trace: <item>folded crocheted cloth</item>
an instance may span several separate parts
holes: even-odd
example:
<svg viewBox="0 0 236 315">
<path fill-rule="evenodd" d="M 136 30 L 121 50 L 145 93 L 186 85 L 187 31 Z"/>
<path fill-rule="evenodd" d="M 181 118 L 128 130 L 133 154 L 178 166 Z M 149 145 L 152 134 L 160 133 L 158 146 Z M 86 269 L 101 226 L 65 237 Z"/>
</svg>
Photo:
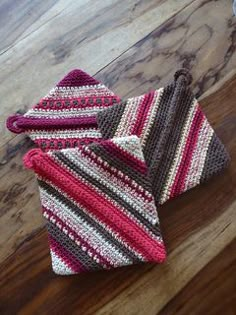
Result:
<svg viewBox="0 0 236 315">
<path fill-rule="evenodd" d="M 37 175 L 40 191 L 43 215 L 47 220 L 47 224 L 53 271 L 58 274 L 66 275 L 101 269 L 107 269 L 144 262 L 153 262 L 160 263 L 164 261 L 166 254 L 160 231 L 158 218 L 145 163 L 139 139 L 135 136 L 121 138 L 116 138 L 98 143 L 91 144 L 72 149 L 56 150 L 44 153 L 39 149 L 34 149 L 28 152 L 24 159 L 26 167 L 33 169 Z"/>
<path fill-rule="evenodd" d="M 97 112 L 118 102 L 121 99 L 105 86 L 81 70 L 73 70 L 67 75 L 43 98 L 33 108 L 29 110 L 23 115 L 16 114 L 8 118 L 7 123 L 8 129 L 15 133 L 19 133 L 26 132 L 34 142 L 45 151 L 55 149 L 60 149 L 70 147 L 74 147 L 82 143 L 88 143 L 92 141 L 101 139 L 101 135 L 97 127 L 96 116 Z"/>
<path fill-rule="evenodd" d="M 153 91 L 141 96 L 130 98 L 127 101 L 117 105 L 98 113 L 97 118 L 98 124 L 102 135 L 105 139 L 133 135 L 137 135 L 141 140 L 141 144 L 148 167 L 152 183 L 154 196 L 157 204 L 162 204 L 169 199 L 178 195 L 204 181 L 222 169 L 227 165 L 229 158 L 228 154 L 204 115 L 196 99 L 188 86 L 191 82 L 191 76 L 184 68 L 176 73 L 174 82 L 166 87 Z"/>
</svg>

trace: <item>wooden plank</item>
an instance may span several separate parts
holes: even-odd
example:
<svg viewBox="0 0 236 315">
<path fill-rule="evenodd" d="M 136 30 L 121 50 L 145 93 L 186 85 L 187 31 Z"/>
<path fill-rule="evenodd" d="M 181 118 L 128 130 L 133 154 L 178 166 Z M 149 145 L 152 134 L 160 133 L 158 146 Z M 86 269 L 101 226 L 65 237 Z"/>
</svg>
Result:
<svg viewBox="0 0 236 315">
<path fill-rule="evenodd" d="M 79 309 L 81 314 L 132 314 L 144 314 L 144 309 L 147 314 L 155 314 L 160 310 L 185 287 L 190 280 L 228 245 L 235 238 L 235 230 L 233 225 L 235 220 L 236 181 L 236 145 L 234 139 L 236 133 L 235 114 L 236 77 L 219 91 L 202 101 L 202 105 L 229 149 L 232 158 L 232 162 L 228 170 L 201 186 L 166 204 L 159 210 L 162 229 L 169 255 L 167 262 L 163 265 L 159 266 L 148 265 L 123 268 L 108 272 L 100 272 L 64 278 L 53 275 L 50 268 L 50 261 L 45 230 L 36 234 L 25 241 L 16 249 L 15 253 L 2 263 L 0 269 L 0 278 L 1 288 L 0 295 L 2 312 L 28 314 L 37 313 L 46 314 L 62 311 L 66 314 L 71 314 L 75 309 Z M 224 114 L 220 118 L 221 109 Z M 221 108 L 218 104 L 224 104 Z"/>
<path fill-rule="evenodd" d="M 183 242 L 169 254 L 168 262 L 161 266 L 154 268 L 130 286 L 129 286 L 96 313 L 98 314 L 141 314 L 146 313 L 151 315 L 159 312 L 167 302 L 171 300 L 178 292 L 182 288 L 210 261 L 224 249 L 236 236 L 236 232 L 234 228 L 234 221 L 236 218 L 236 201 L 225 212 L 210 224 L 191 236 Z M 120 307 L 122 304 L 122 310 Z"/>
<path fill-rule="evenodd" d="M 7 260 L 1 267 L 1 290 L 0 294 L 2 313 L 13 313 L 28 314 L 37 313 L 49 314 L 52 310 L 56 313 L 63 309 L 65 314 L 70 314 L 75 309 L 80 309 L 80 314 L 104 314 L 156 314 L 168 302 L 212 259 L 224 249 L 235 237 L 234 220 L 236 219 L 235 202 L 226 211 L 210 224 L 196 232 L 169 253 L 168 261 L 164 265 L 156 266 L 139 266 L 123 268 L 108 272 L 100 272 L 71 277 L 61 277 L 53 275 L 49 268 L 49 253 L 45 246 L 46 240 L 45 234 L 39 233 L 37 237 L 25 245 L 12 257 Z M 107 303 L 99 311 L 97 310 L 103 303 Z"/>
<path fill-rule="evenodd" d="M 167 20 L 183 9 L 194 0 L 184 0 L 180 3 L 174 0 L 166 1 L 159 0 L 141 1 L 137 6 L 137 1 L 103 0 L 84 1 L 71 1 L 70 5 L 62 7 L 60 14 L 54 15 L 54 7 L 51 8 L 52 19 L 48 18 L 49 14 L 46 12 L 45 24 L 41 21 L 39 25 L 22 38 L 0 56 L 1 68 L 0 78 L 1 82 L 0 91 L 2 98 L 0 113 L 3 119 L 17 110 L 24 110 L 31 104 L 47 93 L 60 78 L 73 68 L 80 67 L 92 74 L 100 70 L 129 48 Z M 1 144 L 10 139 L 10 133 L 5 133 L 1 139 Z"/>
<path fill-rule="evenodd" d="M 2 0 L 0 4 L 0 35 L 1 39 L 0 48 L 0 55 L 10 46 L 20 39 L 20 37 L 24 35 L 30 27 L 50 10 L 55 4 L 58 0 L 51 0 L 44 2 L 38 0 L 34 1 L 26 0 L 21 1 L 7 0 Z"/>
<path fill-rule="evenodd" d="M 160 315 L 176 314 L 181 315 L 190 315 L 188 314 L 196 315 L 198 314 L 219 315 L 223 314 L 228 315 L 234 315 L 236 307 L 236 238 L 231 243 L 204 268 L 194 277 L 192 281 L 187 284 L 181 292 L 164 307 L 159 314 Z"/>
<path fill-rule="evenodd" d="M 208 1 L 203 0 L 194 2 L 179 13 L 167 21 L 135 45 L 107 67 L 97 77 L 102 81 L 109 84 L 113 90 L 125 97 L 140 95 L 148 90 L 163 86 L 173 78 L 173 72 L 183 66 L 191 68 L 194 80 L 193 84 L 196 95 L 200 96 L 215 84 L 224 79 L 224 77 L 230 74 L 230 78 L 235 73 L 236 65 L 235 42 L 235 35 L 236 21 L 232 11 L 232 3 L 226 0 L 220 1 Z"/>
</svg>

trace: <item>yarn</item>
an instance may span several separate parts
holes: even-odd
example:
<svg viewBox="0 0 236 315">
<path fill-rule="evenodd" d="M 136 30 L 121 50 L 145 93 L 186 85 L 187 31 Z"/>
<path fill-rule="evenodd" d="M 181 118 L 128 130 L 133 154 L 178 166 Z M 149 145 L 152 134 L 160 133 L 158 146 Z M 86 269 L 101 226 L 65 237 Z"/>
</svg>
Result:
<svg viewBox="0 0 236 315">
<path fill-rule="evenodd" d="M 102 109 L 110 106 L 120 101 L 120 98 L 98 81 L 81 70 L 74 70 L 69 73 L 43 98 L 34 106 L 23 115 L 17 114 L 9 117 L 6 123 L 8 129 L 13 132 L 18 134 L 23 132 L 29 135 L 32 140 L 44 151 L 73 147 L 95 141 L 99 141 L 101 137 L 96 121 L 96 113 Z"/>
<path fill-rule="evenodd" d="M 187 69 L 181 69 L 175 73 L 175 79 L 173 83 L 163 88 L 153 91 L 141 96 L 130 98 L 125 102 L 113 106 L 98 113 L 97 116 L 98 125 L 104 139 L 134 135 L 140 137 L 142 147 L 149 170 L 149 174 L 151 179 L 155 200 L 158 205 L 162 204 L 171 198 L 175 197 L 199 184 L 226 167 L 229 161 L 229 157 L 224 147 L 207 120 L 198 102 L 189 88 L 192 78 Z"/>
<path fill-rule="evenodd" d="M 24 158 L 25 166 L 34 170 L 38 178 L 43 214 L 47 221 L 49 240 L 53 269 L 55 273 L 65 275 L 102 269 L 108 269 L 145 262 L 151 262 L 162 263 L 166 256 L 165 249 L 160 231 L 159 222 L 146 166 L 139 139 L 135 136 L 121 138 L 117 138 L 72 149 L 67 149 L 45 153 L 38 149 L 29 151 Z"/>
</svg>

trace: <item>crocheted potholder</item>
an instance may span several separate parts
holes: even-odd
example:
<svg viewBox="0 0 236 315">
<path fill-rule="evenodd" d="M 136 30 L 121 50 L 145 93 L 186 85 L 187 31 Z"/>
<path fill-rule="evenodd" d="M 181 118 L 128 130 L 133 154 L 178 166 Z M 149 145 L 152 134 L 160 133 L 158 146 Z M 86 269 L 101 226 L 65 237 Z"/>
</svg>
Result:
<svg viewBox="0 0 236 315">
<path fill-rule="evenodd" d="M 159 222 L 145 163 L 139 139 L 135 136 L 123 138 L 117 138 L 72 149 L 55 150 L 44 153 L 39 149 L 34 149 L 28 152 L 24 159 L 26 167 L 33 169 L 37 176 L 39 185 L 43 214 L 47 221 L 49 240 L 53 269 L 57 274 L 66 275 L 95 270 L 112 268 L 144 262 L 153 262 L 160 263 L 164 261 L 166 254 L 159 227 Z"/>
<path fill-rule="evenodd" d="M 73 70 L 67 75 L 43 98 L 39 102 L 39 103 L 22 115 L 17 114 L 9 117 L 7 121 L 7 125 L 8 129 L 15 133 L 19 133 L 26 132 L 34 142 L 45 151 L 49 150 L 66 148 L 71 147 L 75 147 L 82 143 L 88 143 L 92 141 L 101 139 L 101 135 L 97 127 L 96 116 L 97 112 L 118 102 L 121 99 L 105 86 L 81 70 Z"/>
<path fill-rule="evenodd" d="M 175 81 L 166 87 L 153 91 L 141 96 L 130 98 L 125 102 L 114 106 L 99 113 L 97 117 L 99 127 L 102 134 L 105 139 L 132 135 L 136 135 L 141 138 L 141 143 L 145 158 L 148 166 L 153 189 L 154 196 L 157 204 L 162 204 L 169 199 L 178 195 L 204 181 L 225 167 L 229 161 L 229 157 L 224 147 L 209 124 L 198 103 L 188 86 L 191 82 L 191 76 L 184 68 L 175 73 Z"/>
</svg>

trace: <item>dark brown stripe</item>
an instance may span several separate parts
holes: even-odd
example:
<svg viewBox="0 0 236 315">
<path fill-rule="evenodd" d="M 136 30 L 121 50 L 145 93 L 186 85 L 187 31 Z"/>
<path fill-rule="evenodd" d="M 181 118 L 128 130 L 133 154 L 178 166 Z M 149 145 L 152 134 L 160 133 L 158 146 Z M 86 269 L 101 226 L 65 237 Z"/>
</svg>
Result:
<svg viewBox="0 0 236 315">
<path fill-rule="evenodd" d="M 179 141 L 181 140 L 183 128 L 191 105 L 193 101 L 193 95 L 188 87 L 186 90 L 182 92 L 181 96 L 178 101 L 178 105 L 176 108 L 176 114 L 174 120 L 172 124 L 171 131 L 168 136 L 167 140 L 164 145 L 163 152 L 159 165 L 158 169 L 154 170 L 150 168 L 150 172 L 152 180 L 153 188 L 153 192 L 156 201 L 159 205 L 161 193 L 164 188 L 170 168 L 176 155 L 176 152 Z M 158 137 L 157 133 L 154 138 Z M 168 106 L 167 102 L 164 106 Z"/>
<path fill-rule="evenodd" d="M 165 126 L 168 116 L 167 117 L 168 111 L 168 107 L 167 105 L 172 97 L 174 92 L 174 87 L 172 85 L 165 87 L 161 96 L 160 95 L 159 105 L 156 114 L 155 120 L 153 124 L 146 140 L 145 145 L 143 149 L 147 165 L 150 167 L 153 160 L 153 156 L 156 149 L 156 147 L 160 137 L 160 135 L 165 128 Z"/>
<path fill-rule="evenodd" d="M 100 270 L 104 268 L 96 262 L 85 252 L 77 245 L 66 235 L 55 225 L 48 221 L 47 222 L 47 228 L 50 235 L 62 246 L 77 259 L 86 269 L 91 270 Z"/>
<path fill-rule="evenodd" d="M 119 159 L 119 157 L 115 155 L 111 155 L 111 154 L 104 146 L 95 144 L 96 143 L 93 143 L 89 145 L 89 149 L 94 152 L 97 156 L 101 157 L 104 160 L 108 162 L 110 166 L 115 168 L 119 170 L 130 178 L 135 179 L 136 183 L 143 187 L 148 192 L 152 193 L 152 189 L 150 181 L 147 179 L 149 179 L 148 175 L 144 175 L 134 170 L 126 164 L 123 160 Z"/>
<path fill-rule="evenodd" d="M 126 106 L 126 102 L 121 102 L 121 103 L 114 105 L 111 107 L 103 111 L 100 111 L 97 115 L 97 123 L 102 134 L 104 139 L 108 139 L 114 137 L 115 133 L 117 129 L 123 114 L 124 110 Z"/>
<path fill-rule="evenodd" d="M 115 238 L 104 228 L 98 223 L 85 213 L 77 206 L 58 191 L 54 188 L 45 182 L 38 180 L 39 186 L 52 195 L 57 199 L 63 204 L 69 208 L 74 213 L 79 217 L 83 219 L 86 223 L 93 227 L 105 240 L 106 241 L 113 246 L 125 256 L 134 263 L 139 263 L 141 262 L 139 258 L 124 245 Z"/>
<path fill-rule="evenodd" d="M 208 150 L 203 170 L 200 181 L 203 182 L 208 179 L 208 178 L 214 174 L 216 174 L 227 166 L 230 160 L 230 158 L 224 146 L 220 140 L 215 133 L 214 133 L 211 140 Z"/>
<path fill-rule="evenodd" d="M 80 176 L 85 179 L 93 185 L 97 187 L 114 200 L 124 208 L 130 212 L 138 221 L 146 227 L 155 235 L 159 237 L 161 237 L 161 235 L 160 230 L 158 225 L 153 226 L 145 217 L 134 209 L 133 210 L 132 206 L 119 196 L 117 195 L 110 189 L 97 180 L 86 173 L 66 157 L 63 153 L 58 151 L 59 152 L 55 152 L 55 154 L 60 161 L 61 162 L 66 166 L 73 170 L 74 171 Z"/>
</svg>

